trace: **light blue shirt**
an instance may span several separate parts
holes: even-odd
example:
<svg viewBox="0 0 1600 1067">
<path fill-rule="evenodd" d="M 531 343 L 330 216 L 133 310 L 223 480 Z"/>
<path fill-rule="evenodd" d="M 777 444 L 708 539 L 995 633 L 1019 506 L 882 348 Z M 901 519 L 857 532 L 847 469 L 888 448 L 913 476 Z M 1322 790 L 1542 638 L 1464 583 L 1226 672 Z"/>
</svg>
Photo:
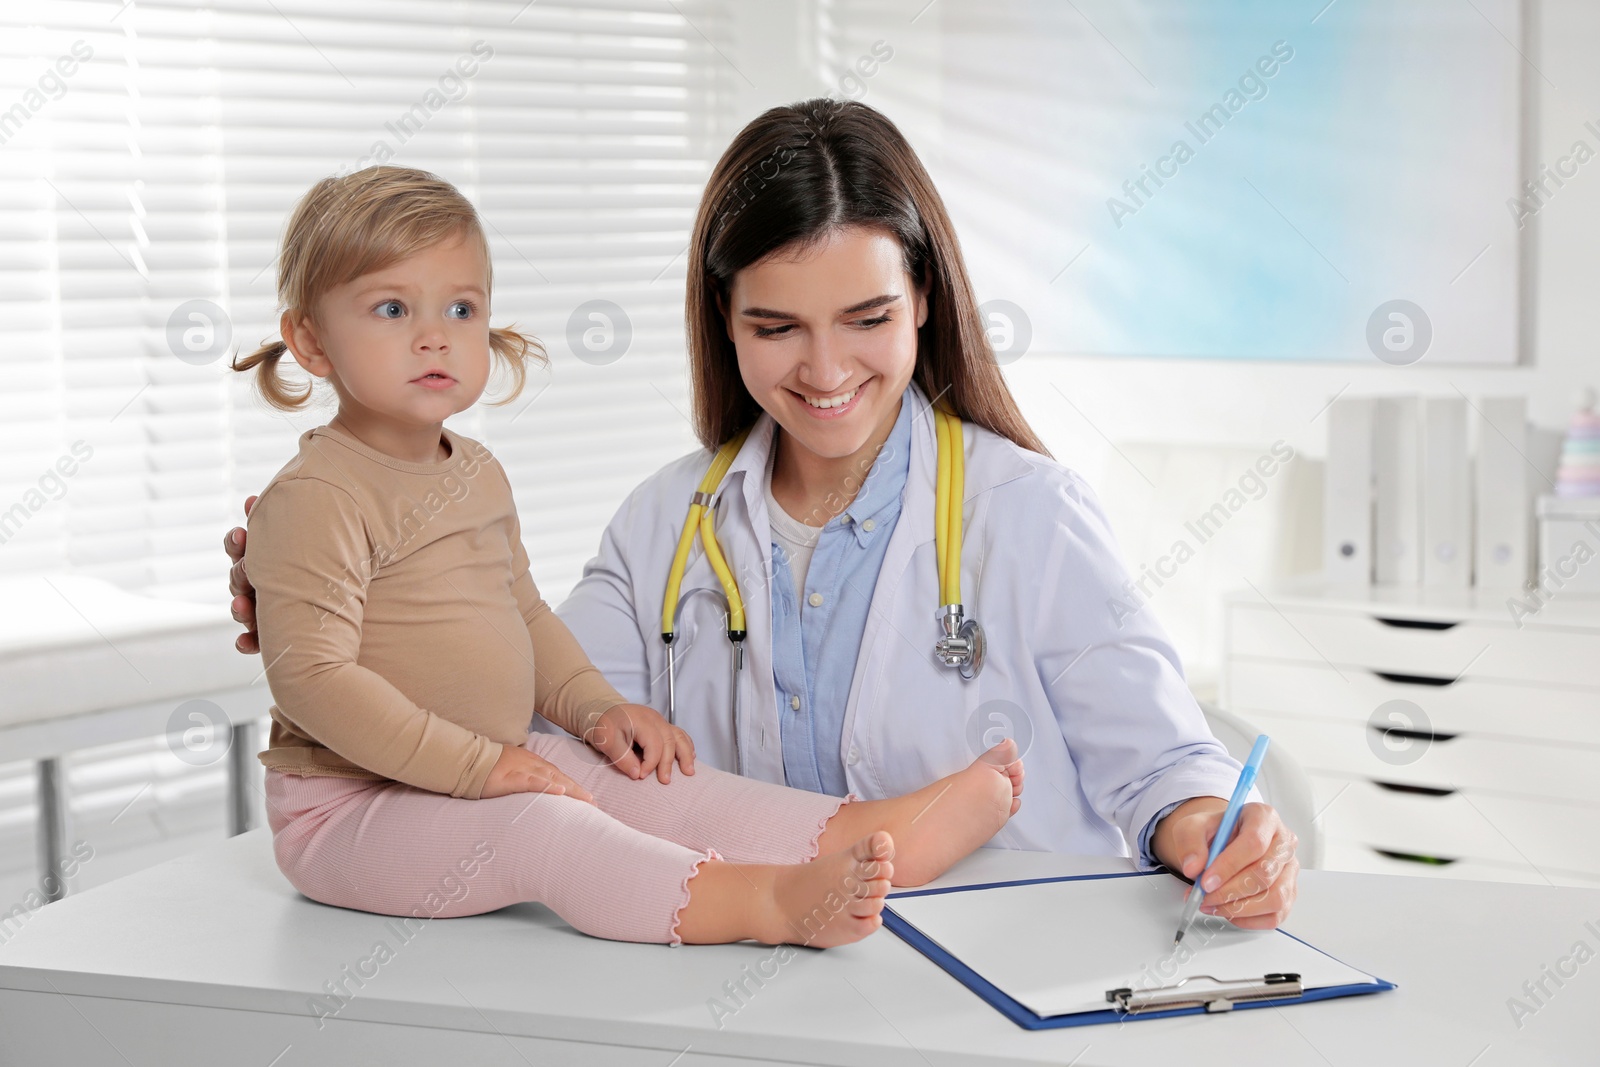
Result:
<svg viewBox="0 0 1600 1067">
<path fill-rule="evenodd" d="M 773 541 L 772 624 L 774 673 L 785 778 L 789 786 L 840 797 L 849 794 L 841 753 L 844 715 L 876 583 L 902 503 L 909 470 L 913 404 L 903 397 L 896 422 L 850 506 L 824 525 L 807 570 L 803 600 L 797 603 L 786 551 Z"/>
</svg>

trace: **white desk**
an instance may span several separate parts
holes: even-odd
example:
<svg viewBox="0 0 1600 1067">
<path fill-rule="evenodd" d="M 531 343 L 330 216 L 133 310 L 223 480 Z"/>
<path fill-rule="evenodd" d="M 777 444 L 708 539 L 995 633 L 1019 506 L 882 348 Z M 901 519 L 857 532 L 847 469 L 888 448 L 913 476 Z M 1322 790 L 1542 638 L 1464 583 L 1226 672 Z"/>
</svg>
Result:
<svg viewBox="0 0 1600 1067">
<path fill-rule="evenodd" d="M 40 909 L 0 951 L 0 1063 L 30 1067 L 218 1064 L 287 1067 L 311 1064 L 650 1065 L 656 1067 L 743 1063 L 887 1065 L 1010 1064 L 1239 1064 L 1243 1048 L 1250 1063 L 1477 1067 L 1594 1064 L 1600 1028 L 1600 959 L 1590 961 L 1518 1030 L 1506 1002 L 1581 940 L 1600 947 L 1600 890 L 1307 871 L 1291 930 L 1400 985 L 1397 991 L 1300 1006 L 1041 1032 L 1021 1031 L 886 930 L 856 945 L 822 952 L 803 950 L 717 1030 L 706 1002 L 772 950 L 752 945 L 673 948 L 604 942 L 577 934 L 538 905 L 521 905 L 487 916 L 433 922 L 402 943 L 385 918 L 313 904 L 295 893 L 272 864 L 268 831 L 258 830 Z M 1121 862 L 985 850 L 958 868 L 956 882 L 1125 868 Z M 372 954 L 381 939 L 394 953 L 320 1031 L 307 1000 Z"/>
</svg>

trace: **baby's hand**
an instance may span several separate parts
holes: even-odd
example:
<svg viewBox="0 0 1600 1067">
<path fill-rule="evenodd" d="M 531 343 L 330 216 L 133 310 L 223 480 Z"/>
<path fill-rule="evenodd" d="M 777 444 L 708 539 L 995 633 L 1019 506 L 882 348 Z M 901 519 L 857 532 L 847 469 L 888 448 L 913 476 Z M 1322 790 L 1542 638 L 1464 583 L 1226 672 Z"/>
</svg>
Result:
<svg viewBox="0 0 1600 1067">
<path fill-rule="evenodd" d="M 592 795 L 548 761 L 523 748 L 506 744 L 485 783 L 479 798 L 488 799 L 522 792 L 545 793 L 570 796 L 575 799 L 592 803 Z"/>
<path fill-rule="evenodd" d="M 612 764 L 632 778 L 641 779 L 654 771 L 662 784 L 670 782 L 672 764 L 675 758 L 686 774 L 694 774 L 694 745 L 687 733 L 669 723 L 654 709 L 644 705 L 624 704 L 611 707 L 584 733 L 583 740 L 609 759 Z"/>
</svg>

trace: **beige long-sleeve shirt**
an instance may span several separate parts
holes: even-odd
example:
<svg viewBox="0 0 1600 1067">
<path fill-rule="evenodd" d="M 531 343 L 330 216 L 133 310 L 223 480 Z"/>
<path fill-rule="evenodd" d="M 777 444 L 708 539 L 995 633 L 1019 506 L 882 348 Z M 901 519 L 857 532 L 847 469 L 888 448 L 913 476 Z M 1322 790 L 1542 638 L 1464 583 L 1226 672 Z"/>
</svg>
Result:
<svg viewBox="0 0 1600 1067">
<path fill-rule="evenodd" d="M 536 712 L 577 735 L 607 708 L 626 702 L 595 668 L 566 627 L 539 595 L 530 574 L 510 487 L 502 467 L 482 444 L 444 429 L 451 455 L 443 462 L 412 463 L 388 456 L 326 425 L 301 435 L 299 453 L 266 486 L 249 516 L 246 568 L 256 591 L 261 652 L 274 702 L 269 748 L 258 756 L 267 767 L 302 774 L 394 780 L 456 797 L 477 798 L 504 745 L 522 745 Z"/>
</svg>

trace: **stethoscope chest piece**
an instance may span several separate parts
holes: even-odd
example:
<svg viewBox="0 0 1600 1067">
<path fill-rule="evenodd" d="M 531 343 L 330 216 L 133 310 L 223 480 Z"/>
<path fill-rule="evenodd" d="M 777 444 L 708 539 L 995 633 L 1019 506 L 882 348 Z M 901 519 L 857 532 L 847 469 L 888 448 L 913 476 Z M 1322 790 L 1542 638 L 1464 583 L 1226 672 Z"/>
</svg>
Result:
<svg viewBox="0 0 1600 1067">
<path fill-rule="evenodd" d="M 963 680 L 972 680 L 981 672 L 986 656 L 986 639 L 983 629 L 975 619 L 966 619 L 961 604 L 947 604 L 940 609 L 936 616 L 944 632 L 935 647 L 935 658 L 945 666 L 957 668 Z"/>
</svg>

